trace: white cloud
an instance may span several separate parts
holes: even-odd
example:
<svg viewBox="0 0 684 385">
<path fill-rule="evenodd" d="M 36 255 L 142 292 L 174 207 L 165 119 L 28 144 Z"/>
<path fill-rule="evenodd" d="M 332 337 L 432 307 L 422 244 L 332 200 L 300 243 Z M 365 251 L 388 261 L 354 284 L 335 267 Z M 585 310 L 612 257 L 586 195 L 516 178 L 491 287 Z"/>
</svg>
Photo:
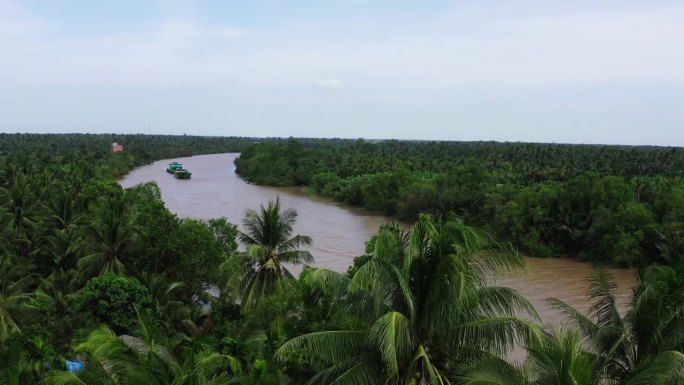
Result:
<svg viewBox="0 0 684 385">
<path fill-rule="evenodd" d="M 0 81 L 4 81 L 22 84 L 92 84 L 115 83 L 151 85 L 172 84 L 182 82 L 210 82 L 231 77 L 223 67 L 226 57 L 224 45 L 229 45 L 245 36 L 245 31 L 229 25 L 203 25 L 199 23 L 181 20 L 152 21 L 143 29 L 95 36 L 66 34 L 59 24 L 46 22 L 18 7 L 17 3 L 0 0 Z M 211 52 L 214 46 L 217 52 Z"/>
<path fill-rule="evenodd" d="M 328 79 L 322 80 L 317 83 L 318 86 L 324 88 L 340 88 L 342 85 L 341 81 L 337 78 L 332 78 Z"/>
<path fill-rule="evenodd" d="M 117 83 L 149 85 L 208 82 L 228 78 L 247 85 L 274 87 L 300 86 L 307 83 L 330 88 L 343 86 L 338 78 L 327 78 L 332 72 L 349 83 L 382 87 L 545 87 L 614 84 L 684 84 L 684 22 L 684 5 L 645 3 L 637 8 L 621 8 L 620 4 L 593 9 L 556 11 L 540 6 L 527 13 L 509 5 L 498 11 L 472 3 L 442 15 L 435 13 L 370 19 L 341 19 L 289 25 L 274 25 L 246 31 L 231 25 L 207 25 L 196 21 L 180 20 L 150 21 L 146 29 L 121 32 L 103 36 L 63 34 L 59 25 L 36 17 L 12 2 L 0 0 L 0 81 L 40 84 L 88 84 Z"/>
</svg>

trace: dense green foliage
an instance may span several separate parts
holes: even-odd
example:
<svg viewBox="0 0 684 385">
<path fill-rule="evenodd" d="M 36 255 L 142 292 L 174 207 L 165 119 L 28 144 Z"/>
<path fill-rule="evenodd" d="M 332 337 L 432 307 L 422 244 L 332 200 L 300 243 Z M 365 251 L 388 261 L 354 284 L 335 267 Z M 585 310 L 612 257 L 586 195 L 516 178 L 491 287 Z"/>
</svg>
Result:
<svg viewBox="0 0 684 385">
<path fill-rule="evenodd" d="M 91 352 L 78 347 L 102 323 L 113 333 L 136 333 L 140 313 L 165 327 L 168 338 L 202 323 L 202 299 L 208 296 L 205 289 L 218 282 L 219 265 L 237 249 L 236 227 L 222 218 L 205 221 L 179 219 L 164 206 L 158 186 L 150 182 L 125 191 L 114 179 L 138 166 L 160 158 L 211 152 L 237 151 L 252 139 L 124 135 L 64 135 L 0 134 L 0 360 L 7 363 L 0 366 L 0 383 L 31 384 L 43 377 L 50 367 L 58 369 L 64 364 L 63 357 L 86 356 Z M 110 144 L 115 141 L 125 145 L 122 153 L 110 153 Z"/>
<path fill-rule="evenodd" d="M 245 148 L 236 162 L 238 174 L 255 183 L 282 186 L 307 185 L 315 193 L 409 221 L 415 220 L 420 212 L 446 213 L 452 212 L 512 243 L 524 252 L 536 256 L 574 256 L 587 260 L 624 266 L 645 266 L 653 262 L 675 264 L 684 253 L 684 149 L 676 148 L 483 142 L 409 142 L 389 141 L 377 142 L 330 140 L 291 140 L 285 143 L 261 143 Z"/>
<path fill-rule="evenodd" d="M 418 214 L 414 226 L 407 232 L 392 224 L 383 226 L 346 274 L 306 267 L 298 280 L 289 273 L 288 266 L 314 261 L 305 249 L 314 239 L 293 233 L 296 212 L 272 201 L 246 214 L 241 231 L 223 217 L 207 221 L 180 219 L 165 207 L 158 187 L 151 182 L 123 190 L 114 177 L 152 160 L 189 151 L 196 153 L 242 149 L 251 139 L 105 135 L 0 135 L 0 384 L 183 385 L 415 384 L 681 384 L 684 380 L 684 267 L 675 263 L 682 255 L 679 248 L 660 242 L 662 255 L 673 267 L 655 265 L 642 269 L 628 314 L 618 314 L 610 278 L 599 269 L 588 298 L 595 303 L 587 316 L 559 301 L 552 301 L 569 323 L 556 329 L 541 325 L 528 301 L 513 289 L 493 285 L 491 280 L 503 272 L 521 266 L 524 261 L 514 248 L 471 226 L 455 214 Z M 427 192 L 439 175 L 420 174 L 407 167 L 390 172 L 388 181 L 378 179 L 372 185 L 377 205 L 396 195 L 383 190 L 386 182 L 400 190 L 403 182 L 419 174 Z M 620 231 L 640 232 L 652 207 L 645 211 L 637 205 L 619 218 Z M 622 179 L 596 176 L 597 180 L 577 184 L 575 194 L 599 183 L 606 206 L 621 197 L 610 189 Z M 488 206 L 489 195 L 477 193 L 477 177 L 470 184 L 451 184 L 461 201 Z M 457 175 L 474 176 L 485 170 L 486 184 L 501 178 L 476 162 L 465 162 Z M 512 346 L 525 346 L 529 356 L 523 368 L 506 360 Z M 680 218 L 667 199 L 676 200 L 679 193 L 673 192 L 660 207 L 675 219 Z M 66 371 L 65 360 L 80 360 L 86 367 L 75 373 Z M 112 154 L 107 151 L 112 140 L 124 144 L 125 152 Z M 524 206 L 522 214 L 544 217 Z M 298 143 L 286 142 L 296 156 Z M 609 248 L 621 237 L 604 240 Z M 681 234 L 681 228 L 671 225 L 671 234 Z M 306 147 L 326 142 L 308 140 Z M 630 250 L 641 261 L 641 250 Z M 660 213 L 652 220 L 660 226 Z"/>
<path fill-rule="evenodd" d="M 459 367 L 477 358 L 494 354 L 503 355 L 511 349 L 515 341 L 526 342 L 533 340 L 537 330 L 536 325 L 522 317 L 537 318 L 533 308 L 522 296 L 508 288 L 491 286 L 487 283 L 499 273 L 522 265 L 522 258 L 506 246 L 496 243 L 488 236 L 466 225 L 458 218 L 435 218 L 425 215 L 418 220 L 408 235 L 395 226 L 389 226 L 380 231 L 373 243 L 371 253 L 350 277 L 322 269 L 313 270 L 304 279 L 322 290 L 333 290 L 350 302 L 349 311 L 368 322 L 361 330 L 318 332 L 297 337 L 281 347 L 277 355 L 285 360 L 292 354 L 302 350 L 311 355 L 319 372 L 311 382 L 316 384 L 345 383 L 383 384 L 388 383 L 445 384 L 457 380 Z"/>
<path fill-rule="evenodd" d="M 136 324 L 136 309 L 144 310 L 150 308 L 153 302 L 147 288 L 139 283 L 137 279 L 125 276 L 107 273 L 102 276 L 91 278 L 80 293 L 81 303 L 78 309 L 93 317 L 96 322 L 110 325 L 115 329 L 121 332 L 129 331 Z"/>
</svg>

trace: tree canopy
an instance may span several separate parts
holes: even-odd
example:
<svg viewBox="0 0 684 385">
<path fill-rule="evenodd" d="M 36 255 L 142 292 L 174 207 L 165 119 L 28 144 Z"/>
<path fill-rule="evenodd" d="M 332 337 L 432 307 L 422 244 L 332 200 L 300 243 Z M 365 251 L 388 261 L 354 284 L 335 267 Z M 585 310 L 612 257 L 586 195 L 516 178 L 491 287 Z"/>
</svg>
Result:
<svg viewBox="0 0 684 385">
<path fill-rule="evenodd" d="M 681 164 L 680 149 L 480 143 L 423 143 L 274 139 L 208 138 L 179 136 L 0 134 L 0 384 L 176 385 L 223 384 L 282 385 L 309 384 L 662 384 L 682 384 L 684 375 L 684 285 Z M 223 217 L 206 220 L 179 218 L 167 209 L 154 182 L 123 189 L 115 179 L 137 166 L 162 158 L 223 151 L 244 151 L 237 164 L 243 176 L 267 183 L 308 185 L 320 194 L 411 219 L 411 226 L 383 225 L 345 275 L 307 265 L 315 259 L 306 249 L 314 240 L 293 230 L 297 213 L 276 200 L 247 211 L 240 228 Z M 639 266 L 638 282 L 626 313 L 618 312 L 611 278 L 600 268 L 592 279 L 587 301 L 593 305 L 587 314 L 559 301 L 550 300 L 567 322 L 562 325 L 542 325 L 530 303 L 517 291 L 494 284 L 500 273 L 523 266 L 524 259 L 516 248 L 541 254 L 567 254 L 600 262 Z M 525 363 L 509 360 L 514 347 L 527 352 Z M 288 272 L 292 264 L 305 264 L 299 278 Z M 113 140 L 124 145 L 124 152 L 108 152 Z M 82 369 L 69 371 L 66 362 L 80 361 Z"/>
</svg>

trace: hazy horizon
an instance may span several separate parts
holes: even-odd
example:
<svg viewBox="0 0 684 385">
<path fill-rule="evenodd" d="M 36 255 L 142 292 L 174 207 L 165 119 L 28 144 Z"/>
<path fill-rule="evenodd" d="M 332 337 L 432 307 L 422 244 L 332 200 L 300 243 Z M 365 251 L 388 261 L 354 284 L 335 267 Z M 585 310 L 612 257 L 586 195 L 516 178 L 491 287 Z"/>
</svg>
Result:
<svg viewBox="0 0 684 385">
<path fill-rule="evenodd" d="M 684 146 L 684 70 L 684 4 L 676 1 L 624 2 L 501 0 L 472 1 L 340 0 L 327 2 L 305 1 L 289 4 L 268 0 L 249 2 L 154 0 L 103 3 L 80 0 L 65 2 L 0 0 L 0 132 L 150 133 L 174 135 L 396 139 Z"/>
</svg>

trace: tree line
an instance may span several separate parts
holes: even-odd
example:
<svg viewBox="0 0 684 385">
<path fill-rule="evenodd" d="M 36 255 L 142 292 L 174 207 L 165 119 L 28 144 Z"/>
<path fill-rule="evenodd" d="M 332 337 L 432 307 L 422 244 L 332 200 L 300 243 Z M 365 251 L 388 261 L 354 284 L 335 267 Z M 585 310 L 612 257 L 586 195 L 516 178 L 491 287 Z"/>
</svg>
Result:
<svg viewBox="0 0 684 385">
<path fill-rule="evenodd" d="M 568 321 L 562 325 L 543 325 L 529 301 L 514 290 L 491 284 L 503 272 L 521 267 L 524 260 L 510 243 L 500 242 L 488 232 L 472 226 L 457 213 L 420 213 L 409 230 L 395 224 L 386 224 L 366 243 L 366 250 L 344 274 L 307 266 L 299 277 L 293 277 L 287 266 L 313 264 L 315 259 L 305 248 L 315 240 L 292 231 L 298 213 L 273 201 L 245 213 L 240 230 L 223 217 L 205 221 L 178 218 L 165 207 L 158 187 L 152 182 L 124 189 L 115 181 L 120 171 L 193 147 L 193 151 L 247 149 L 253 140 L 241 139 L 203 147 L 207 138 L 161 137 L 139 149 L 118 138 L 125 147 L 124 154 L 107 152 L 112 136 L 1 136 L 0 174 L 0 384 L 189 384 L 292 384 L 681 384 L 684 376 L 684 265 L 644 265 L 626 314 L 619 313 L 610 276 L 598 267 L 587 299 L 594 304 L 587 315 L 558 300 L 549 300 Z M 512 347 L 523 346 L 528 356 L 523 364 L 508 360 Z M 67 362 L 83 364 L 82 368 L 68 370 Z"/>
<path fill-rule="evenodd" d="M 684 251 L 684 150 L 680 148 L 482 142 L 432 142 L 340 140 L 290 140 L 286 142 L 253 144 L 243 149 L 240 157 L 235 162 L 239 174 L 253 183 L 281 186 L 307 186 L 314 193 L 411 222 L 422 212 L 443 213 L 452 212 L 512 243 L 526 254 L 537 256 L 570 256 L 585 260 L 624 266 L 645 266 L 651 263 L 675 264 Z"/>
</svg>

